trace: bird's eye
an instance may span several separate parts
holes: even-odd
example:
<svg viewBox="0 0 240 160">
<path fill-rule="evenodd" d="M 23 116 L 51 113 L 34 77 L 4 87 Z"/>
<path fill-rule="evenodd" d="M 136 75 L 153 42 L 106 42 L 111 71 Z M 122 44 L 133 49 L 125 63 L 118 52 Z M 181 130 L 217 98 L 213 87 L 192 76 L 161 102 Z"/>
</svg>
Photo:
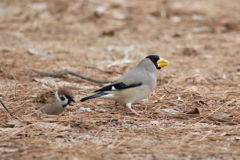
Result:
<svg viewBox="0 0 240 160">
<path fill-rule="evenodd" d="M 59 96 L 62 101 L 65 101 L 65 97 L 62 95 Z"/>
</svg>

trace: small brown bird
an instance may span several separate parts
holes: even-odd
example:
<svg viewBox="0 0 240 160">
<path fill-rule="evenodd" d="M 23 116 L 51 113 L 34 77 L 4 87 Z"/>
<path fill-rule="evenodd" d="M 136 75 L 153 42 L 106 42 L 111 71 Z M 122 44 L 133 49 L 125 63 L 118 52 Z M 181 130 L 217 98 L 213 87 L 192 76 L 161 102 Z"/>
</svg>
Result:
<svg viewBox="0 0 240 160">
<path fill-rule="evenodd" d="M 110 85 L 104 87 L 100 89 L 95 91 L 95 92 L 99 92 L 95 94 L 81 99 L 82 102 L 91 99 L 95 98 L 110 99 L 115 100 L 116 102 L 124 104 L 126 107 L 137 115 L 139 115 L 135 110 L 131 108 L 131 104 L 134 103 L 138 102 L 143 99 L 147 97 L 151 92 L 155 86 L 157 80 L 158 72 L 161 68 L 169 65 L 168 61 L 162 58 L 157 55 L 149 55 L 140 62 L 137 66 L 137 67 L 124 74 Z"/>
<path fill-rule="evenodd" d="M 70 89 L 65 87 L 62 87 L 57 90 L 58 91 L 53 91 L 47 92 L 41 95 L 36 98 L 37 104 L 38 109 L 44 113 L 51 115 L 57 115 L 63 112 L 66 108 L 66 106 L 72 102 L 75 102 L 73 93 Z"/>
</svg>

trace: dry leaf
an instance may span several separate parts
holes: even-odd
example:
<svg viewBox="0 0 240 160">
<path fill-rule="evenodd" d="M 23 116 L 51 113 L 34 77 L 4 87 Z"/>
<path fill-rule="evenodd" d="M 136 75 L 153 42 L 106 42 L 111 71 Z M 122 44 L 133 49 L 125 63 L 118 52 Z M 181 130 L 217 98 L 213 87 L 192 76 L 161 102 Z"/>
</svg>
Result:
<svg viewBox="0 0 240 160">
<path fill-rule="evenodd" d="M 188 114 L 200 114 L 200 110 L 199 112 L 198 108 L 196 108 L 188 112 L 186 113 Z"/>
<path fill-rule="evenodd" d="M 43 83 L 43 85 L 54 87 L 58 86 L 57 85 L 54 79 L 50 77 L 45 77 L 47 78 L 33 78 L 34 81 L 35 79 L 35 81 Z"/>
</svg>

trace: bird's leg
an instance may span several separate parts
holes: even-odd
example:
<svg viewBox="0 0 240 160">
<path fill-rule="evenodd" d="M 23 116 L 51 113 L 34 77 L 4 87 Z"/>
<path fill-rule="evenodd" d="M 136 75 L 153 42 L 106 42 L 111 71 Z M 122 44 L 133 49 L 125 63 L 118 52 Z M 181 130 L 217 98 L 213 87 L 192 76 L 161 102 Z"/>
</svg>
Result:
<svg viewBox="0 0 240 160">
<path fill-rule="evenodd" d="M 128 109 L 134 113 L 135 115 L 140 116 L 142 116 L 140 114 L 135 111 L 135 110 L 131 108 L 131 103 L 127 103 L 126 105 Z"/>
<path fill-rule="evenodd" d="M 114 106 L 115 109 L 118 109 L 117 102 L 118 101 L 115 101 Z"/>
<path fill-rule="evenodd" d="M 113 109 L 114 110 L 118 109 L 117 102 L 115 101 Z"/>
</svg>

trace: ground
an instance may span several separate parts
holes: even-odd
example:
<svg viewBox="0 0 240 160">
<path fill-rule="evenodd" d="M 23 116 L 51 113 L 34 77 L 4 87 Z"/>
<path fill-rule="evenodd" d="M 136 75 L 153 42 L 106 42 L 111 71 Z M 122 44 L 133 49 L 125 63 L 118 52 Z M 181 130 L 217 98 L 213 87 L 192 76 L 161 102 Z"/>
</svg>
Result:
<svg viewBox="0 0 240 160">
<path fill-rule="evenodd" d="M 0 104 L 0 159 L 4 160 L 19 159 L 94 159 L 118 159 L 157 160 L 202 159 L 206 160 L 225 159 L 231 160 L 240 158 L 239 148 L 240 144 L 240 59 L 240 2 L 236 0 L 141 0 L 107 0 L 103 1 L 93 0 L 20 0 L 0 0 L 0 97 L 12 116 Z M 102 81 L 112 81 L 136 66 L 144 56 L 156 54 L 169 61 L 170 65 L 160 70 L 157 85 L 149 97 L 141 102 L 133 105 L 134 109 L 142 114 L 141 118 L 120 105 L 117 109 L 113 109 L 114 101 L 95 99 L 84 102 L 78 101 L 106 84 L 96 83 L 70 75 L 65 75 L 61 77 L 46 77 L 33 71 L 52 72 L 67 70 Z M 35 97 L 40 94 L 66 85 L 74 92 L 77 103 L 73 103 L 60 115 L 56 116 L 52 115 L 40 114 L 36 107 Z"/>
</svg>

